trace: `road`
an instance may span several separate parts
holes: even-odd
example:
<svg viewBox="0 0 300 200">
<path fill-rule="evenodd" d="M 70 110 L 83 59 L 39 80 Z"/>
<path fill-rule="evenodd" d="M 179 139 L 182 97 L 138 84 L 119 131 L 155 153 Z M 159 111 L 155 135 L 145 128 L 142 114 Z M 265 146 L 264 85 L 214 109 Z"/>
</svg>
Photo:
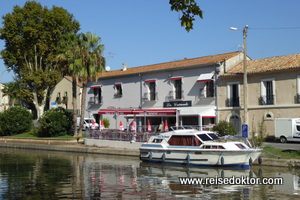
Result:
<svg viewBox="0 0 300 200">
<path fill-rule="evenodd" d="M 281 149 L 297 150 L 300 150 L 300 143 L 292 142 L 285 143 L 273 142 L 266 142 L 262 145 L 265 146 L 270 146 Z"/>
</svg>

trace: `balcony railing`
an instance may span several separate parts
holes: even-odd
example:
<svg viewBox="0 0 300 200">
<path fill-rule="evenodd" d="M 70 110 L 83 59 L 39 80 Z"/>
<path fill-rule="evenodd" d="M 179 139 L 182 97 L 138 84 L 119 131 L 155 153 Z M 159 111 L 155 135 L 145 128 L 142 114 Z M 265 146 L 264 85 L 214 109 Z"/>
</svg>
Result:
<svg viewBox="0 0 300 200">
<path fill-rule="evenodd" d="M 226 103 L 227 107 L 236 107 L 240 106 L 239 99 L 239 97 L 235 97 L 237 98 L 228 98 L 226 99 Z"/>
<path fill-rule="evenodd" d="M 274 95 L 269 95 L 265 96 L 261 96 L 259 99 L 259 104 L 262 105 L 273 105 L 274 103 Z"/>
<path fill-rule="evenodd" d="M 158 101 L 157 95 L 158 96 L 156 91 L 156 93 L 146 92 L 145 94 L 144 92 L 143 99 L 145 101 Z"/>
<path fill-rule="evenodd" d="M 185 92 L 182 90 L 180 91 L 170 91 L 167 97 L 168 100 L 170 101 L 174 100 L 172 101 L 176 100 L 174 101 L 179 100 L 183 100 L 184 98 L 183 93 Z"/>
<path fill-rule="evenodd" d="M 90 99 L 88 103 L 91 105 L 92 104 L 102 104 L 103 102 L 103 98 L 101 95 L 100 99 L 98 96 L 92 96 L 94 97 L 90 97 Z"/>
</svg>

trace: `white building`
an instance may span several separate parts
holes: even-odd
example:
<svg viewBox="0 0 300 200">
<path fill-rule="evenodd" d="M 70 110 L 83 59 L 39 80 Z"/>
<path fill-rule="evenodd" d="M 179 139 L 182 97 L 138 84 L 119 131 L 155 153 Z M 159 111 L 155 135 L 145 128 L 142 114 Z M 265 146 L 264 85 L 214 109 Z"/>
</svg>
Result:
<svg viewBox="0 0 300 200">
<path fill-rule="evenodd" d="M 86 108 L 87 108 L 86 116 L 94 116 L 97 121 L 103 118 L 108 118 L 110 121 L 110 128 L 118 128 L 121 120 L 126 129 L 134 119 L 139 129 L 137 130 L 142 131 L 141 127 L 147 128 L 148 122 L 156 130 L 160 123 L 167 121 L 169 126 L 184 125 L 196 126 L 202 128 L 209 125 L 212 126 L 216 123 L 216 99 L 217 91 L 215 85 L 216 85 L 217 75 L 225 72 L 242 61 L 244 55 L 240 52 L 233 52 L 229 53 L 215 55 L 169 62 L 138 67 L 128 68 L 125 63 L 122 70 L 108 71 L 99 74 L 97 83 L 89 83 L 88 87 L 87 102 Z"/>
<path fill-rule="evenodd" d="M 2 90 L 4 89 L 4 84 L 0 83 L 0 112 L 2 112 L 8 108 L 9 106 L 9 98 L 8 96 L 3 94 Z"/>
</svg>

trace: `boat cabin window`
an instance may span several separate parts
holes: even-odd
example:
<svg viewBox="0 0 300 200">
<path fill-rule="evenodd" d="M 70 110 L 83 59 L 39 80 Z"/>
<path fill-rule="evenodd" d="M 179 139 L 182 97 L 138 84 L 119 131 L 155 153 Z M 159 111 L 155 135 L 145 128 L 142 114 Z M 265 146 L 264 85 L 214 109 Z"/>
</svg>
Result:
<svg viewBox="0 0 300 200">
<path fill-rule="evenodd" d="M 238 144 L 234 144 L 241 149 L 246 149 L 246 148 L 243 144 L 239 143 L 236 143 Z"/>
<path fill-rule="evenodd" d="M 152 143 L 161 143 L 163 139 L 153 139 Z"/>
<path fill-rule="evenodd" d="M 219 145 L 211 145 L 213 146 L 209 145 L 205 145 L 204 147 L 203 145 L 203 149 L 225 149 L 223 146 Z"/>
<path fill-rule="evenodd" d="M 170 144 L 168 145 L 184 146 L 200 146 L 201 144 L 201 143 L 198 139 L 198 138 L 192 135 L 193 136 L 187 136 L 183 135 L 181 136 L 177 135 L 173 135 L 169 140 L 168 143 Z"/>
<path fill-rule="evenodd" d="M 218 138 L 218 136 L 214 133 L 208 133 L 208 134 L 213 140 L 217 140 Z"/>
<path fill-rule="evenodd" d="M 212 139 L 206 134 L 198 134 L 197 136 L 203 141 L 211 141 Z"/>
<path fill-rule="evenodd" d="M 296 127 L 297 131 L 300 131 L 300 125 L 297 125 Z"/>
</svg>

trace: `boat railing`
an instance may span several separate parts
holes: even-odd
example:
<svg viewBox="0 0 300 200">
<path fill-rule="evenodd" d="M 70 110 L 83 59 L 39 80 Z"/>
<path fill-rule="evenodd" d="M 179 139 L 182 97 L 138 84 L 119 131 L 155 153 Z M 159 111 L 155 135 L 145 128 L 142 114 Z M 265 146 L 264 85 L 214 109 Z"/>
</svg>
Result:
<svg viewBox="0 0 300 200">
<path fill-rule="evenodd" d="M 170 127 L 170 130 L 174 131 L 175 130 L 181 130 L 192 129 L 200 131 L 202 130 L 205 131 L 209 131 L 213 128 L 209 125 L 205 125 L 201 126 L 197 125 L 185 125 L 183 126 L 174 126 Z"/>
</svg>

